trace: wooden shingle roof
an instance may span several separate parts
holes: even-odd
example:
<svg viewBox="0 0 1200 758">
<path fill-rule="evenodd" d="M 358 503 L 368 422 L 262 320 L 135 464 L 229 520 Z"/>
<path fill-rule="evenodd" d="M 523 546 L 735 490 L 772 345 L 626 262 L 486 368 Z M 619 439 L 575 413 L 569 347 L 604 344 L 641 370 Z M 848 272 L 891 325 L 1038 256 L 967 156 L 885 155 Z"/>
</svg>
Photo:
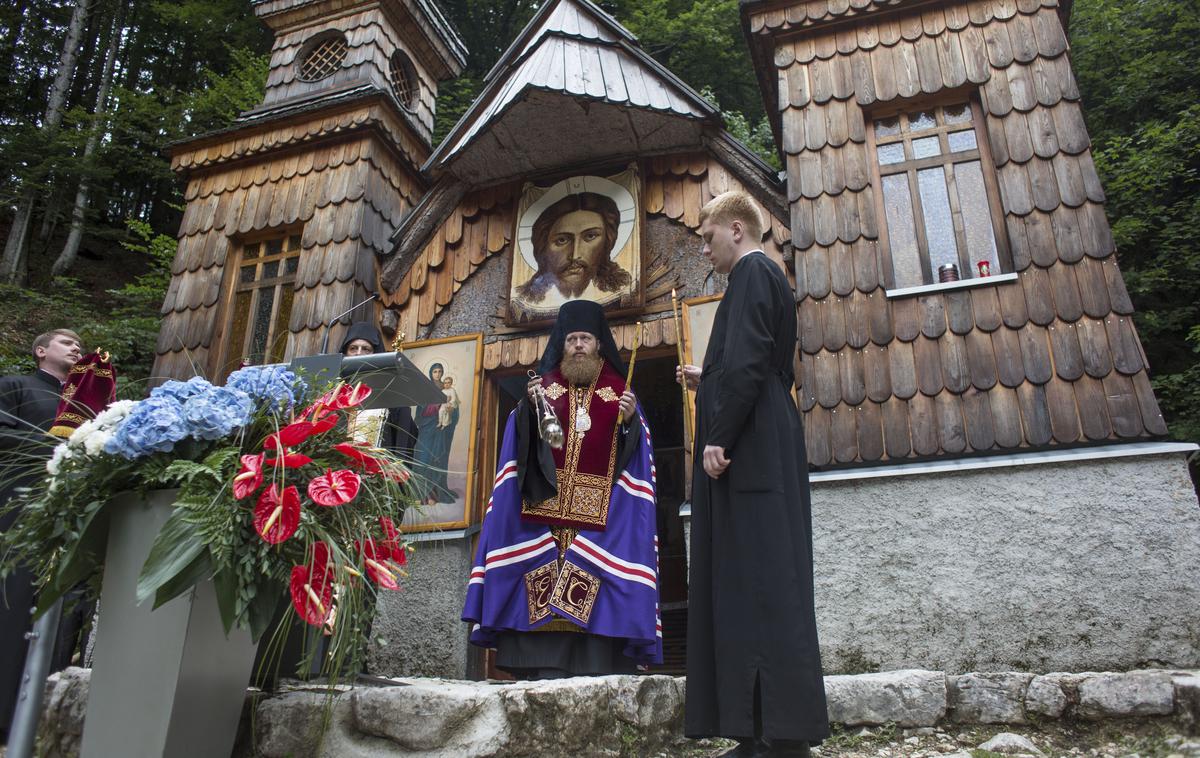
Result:
<svg viewBox="0 0 1200 758">
<path fill-rule="evenodd" d="M 631 34 L 588 0 L 555 0 L 544 5 L 485 78 L 485 88 L 423 167 L 432 173 L 448 170 L 474 185 L 488 184 L 591 158 L 698 146 L 701 123 L 720 124 L 719 112 L 690 87 L 642 51 Z M 532 130 L 536 135 L 537 150 L 511 152 Z M 499 149 L 510 153 L 505 162 L 489 160 Z M 588 107 L 579 103 L 598 103 L 605 107 Z"/>
</svg>

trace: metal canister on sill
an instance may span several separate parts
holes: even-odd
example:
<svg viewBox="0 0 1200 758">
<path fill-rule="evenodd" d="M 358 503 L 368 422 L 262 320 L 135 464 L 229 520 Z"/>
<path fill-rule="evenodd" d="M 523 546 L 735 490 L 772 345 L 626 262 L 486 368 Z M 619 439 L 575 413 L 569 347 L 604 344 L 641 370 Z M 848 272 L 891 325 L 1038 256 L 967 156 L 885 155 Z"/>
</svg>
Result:
<svg viewBox="0 0 1200 758">
<path fill-rule="evenodd" d="M 938 272 L 939 283 L 959 281 L 960 277 L 957 265 L 952 263 L 948 263 L 939 267 Z"/>
<path fill-rule="evenodd" d="M 990 262 L 986 260 L 981 260 L 976 263 L 979 273 L 979 277 L 988 277 L 991 275 L 990 266 Z"/>
</svg>

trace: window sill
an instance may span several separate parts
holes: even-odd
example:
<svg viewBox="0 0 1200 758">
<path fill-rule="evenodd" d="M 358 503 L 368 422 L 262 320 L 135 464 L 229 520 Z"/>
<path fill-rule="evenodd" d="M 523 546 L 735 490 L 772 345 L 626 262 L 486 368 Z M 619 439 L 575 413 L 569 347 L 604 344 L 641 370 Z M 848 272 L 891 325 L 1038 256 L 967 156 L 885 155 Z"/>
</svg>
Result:
<svg viewBox="0 0 1200 758">
<path fill-rule="evenodd" d="M 952 282 L 930 284 L 889 290 L 885 290 L 886 298 L 891 299 L 948 291 L 995 285 L 1007 282 L 1016 281 L 1019 276 L 1015 273 L 1006 273 L 985 277 L 978 277 Z"/>
</svg>

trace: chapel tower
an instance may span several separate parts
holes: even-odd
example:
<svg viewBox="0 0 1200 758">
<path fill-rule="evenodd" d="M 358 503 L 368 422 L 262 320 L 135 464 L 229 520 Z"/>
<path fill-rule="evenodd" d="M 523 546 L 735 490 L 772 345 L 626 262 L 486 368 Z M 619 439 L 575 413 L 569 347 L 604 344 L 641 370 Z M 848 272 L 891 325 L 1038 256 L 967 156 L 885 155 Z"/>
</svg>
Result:
<svg viewBox="0 0 1200 758">
<path fill-rule="evenodd" d="M 388 251 L 390 236 L 426 190 L 418 169 L 430 154 L 438 82 L 455 77 L 464 67 L 466 48 L 436 6 L 424 0 L 255 0 L 255 12 L 276 35 L 262 104 L 242 114 L 232 128 L 174 145 L 171 167 L 187 177 L 186 202 L 171 282 L 164 304 L 154 372 L 155 378 L 186 378 L 197 373 L 218 379 L 243 362 L 270 363 L 320 351 L 326 322 L 376 290 L 377 256 Z"/>
</svg>

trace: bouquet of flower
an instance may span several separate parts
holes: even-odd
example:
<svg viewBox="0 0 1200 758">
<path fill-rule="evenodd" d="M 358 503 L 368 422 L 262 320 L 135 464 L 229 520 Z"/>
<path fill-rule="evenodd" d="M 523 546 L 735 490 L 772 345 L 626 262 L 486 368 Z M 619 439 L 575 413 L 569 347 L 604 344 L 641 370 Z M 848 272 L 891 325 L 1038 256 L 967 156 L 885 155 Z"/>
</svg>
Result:
<svg viewBox="0 0 1200 758">
<path fill-rule="evenodd" d="M 198 581 L 212 578 L 226 631 L 241 625 L 258 641 L 287 596 L 299 617 L 333 635 L 332 648 L 357 656 L 371 606 L 365 599 L 378 587 L 395 590 L 406 565 L 407 550 L 393 524 L 412 503 L 404 488 L 410 471 L 388 452 L 346 441 L 346 420 L 370 394 L 368 386 L 339 384 L 322 391 L 311 390 L 291 371 L 275 366 L 243 368 L 231 375 L 223 388 L 199 378 L 165 382 L 142 401 L 120 401 L 74 431 L 46 463 L 47 477 L 13 504 L 22 509 L 15 526 L 3 536 L 6 571 L 19 564 L 31 566 L 41 575 L 40 611 L 97 569 L 104 557 L 106 508 L 115 493 L 177 487 L 174 511 L 159 533 L 138 579 L 138 598 L 158 606 L 184 593 Z"/>
</svg>

